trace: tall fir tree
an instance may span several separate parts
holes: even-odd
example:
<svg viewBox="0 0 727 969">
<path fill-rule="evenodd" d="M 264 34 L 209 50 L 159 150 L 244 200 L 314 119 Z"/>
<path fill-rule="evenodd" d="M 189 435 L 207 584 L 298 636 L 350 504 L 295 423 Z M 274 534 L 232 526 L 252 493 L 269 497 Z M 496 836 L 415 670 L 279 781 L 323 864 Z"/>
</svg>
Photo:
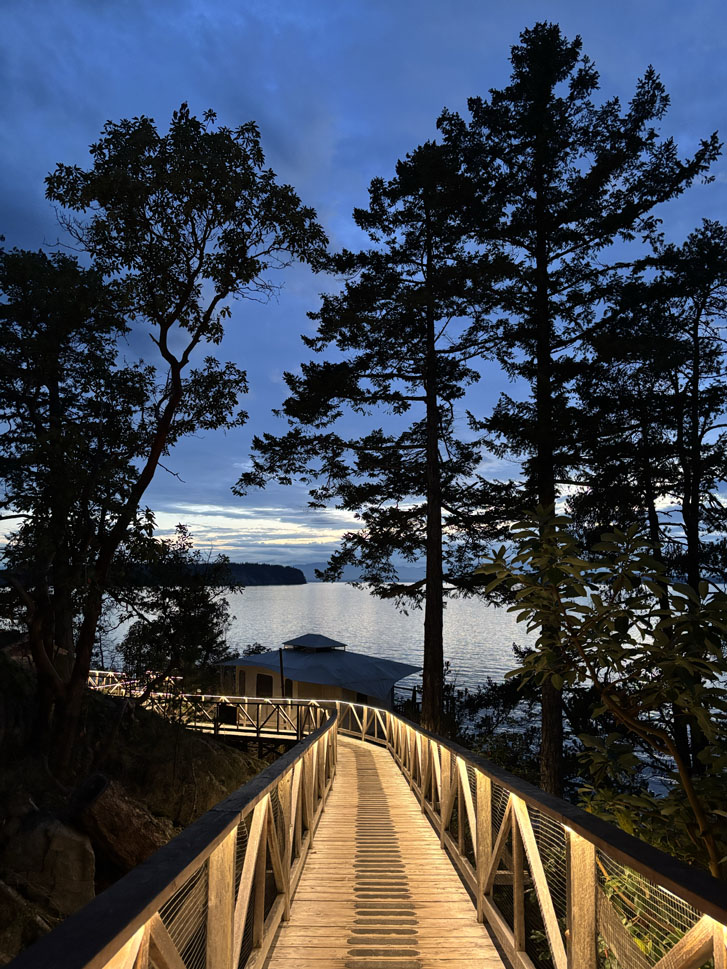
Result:
<svg viewBox="0 0 727 969">
<path fill-rule="evenodd" d="M 646 277 L 638 273 L 623 289 L 609 325 L 592 340 L 592 355 L 587 378 L 579 381 L 579 400 L 590 426 L 601 431 L 583 439 L 583 458 L 590 481 L 569 503 L 582 528 L 596 531 L 639 522 L 647 530 L 671 581 L 686 581 L 692 591 L 687 601 L 692 609 L 708 592 L 704 581 L 722 585 L 727 578 L 727 508 L 720 493 L 727 478 L 727 362 L 725 358 L 725 318 L 727 311 L 727 228 L 707 219 L 682 245 L 657 245 L 657 268 Z M 675 719 L 681 758 L 691 771 L 703 772 L 704 732 L 694 719 L 680 713 Z M 684 670 L 685 683 L 699 678 L 693 671 Z"/>
<path fill-rule="evenodd" d="M 310 484 L 313 506 L 329 505 L 355 512 L 362 526 L 346 534 L 328 569 L 329 577 L 339 576 L 345 563 L 355 563 L 376 594 L 424 602 L 423 724 L 437 731 L 441 725 L 443 678 L 443 606 L 448 586 L 466 592 L 475 588 L 472 574 L 486 547 L 487 531 L 476 513 L 480 503 L 479 442 L 458 436 L 459 410 L 468 386 L 479 378 L 473 363 L 482 355 L 483 278 L 497 275 L 497 260 L 474 254 L 464 242 L 459 218 L 468 182 L 452 170 L 447 150 L 427 142 L 397 164 L 395 177 L 388 181 L 378 178 L 371 183 L 369 208 L 354 211 L 355 223 L 370 235 L 374 246 L 357 253 L 345 252 L 335 259 L 333 267 L 349 277 L 340 293 L 323 296 L 320 310 L 309 315 L 319 324 L 315 337 L 302 337 L 308 348 L 328 358 L 303 364 L 301 376 L 285 374 L 291 394 L 282 407 L 292 427 L 284 436 L 256 438 L 254 468 L 242 477 L 237 490 L 263 485 L 272 477 L 285 484 L 296 478 Z M 426 578 L 409 586 L 397 581 L 397 557 L 410 561 L 426 560 Z"/>
<path fill-rule="evenodd" d="M 697 592 L 703 579 L 722 584 L 727 578 L 727 510 L 720 496 L 727 474 L 727 395 L 725 341 L 727 310 L 727 227 L 707 219 L 682 244 L 658 245 L 654 266 L 648 275 L 639 273 L 623 287 L 609 323 L 590 340 L 590 363 L 578 384 L 578 402 L 589 427 L 601 433 L 586 433 L 581 440 L 583 459 L 590 480 L 588 486 L 570 500 L 582 530 L 604 531 L 612 524 L 643 523 L 673 579 L 685 581 Z"/>
<path fill-rule="evenodd" d="M 655 126 L 668 108 L 668 96 L 652 67 L 637 83 L 635 93 L 625 111 L 616 98 L 595 104 L 600 79 L 592 62 L 582 54 L 581 39 L 567 40 L 556 24 L 540 23 L 522 33 L 511 53 L 512 75 L 507 87 L 469 100 L 470 121 L 446 110 L 438 122 L 448 147 L 461 157 L 462 170 L 472 180 L 469 228 L 472 239 L 483 247 L 503 246 L 509 259 L 509 279 L 499 288 L 503 313 L 497 329 L 500 362 L 513 379 L 524 382 L 530 393 L 525 402 L 503 395 L 492 416 L 479 424 L 489 435 L 494 452 L 522 458 L 526 478 L 517 503 L 552 507 L 580 458 L 573 446 L 580 417 L 572 402 L 572 384 L 578 373 L 583 339 L 600 326 L 614 279 L 627 259 L 612 246 L 654 233 L 658 224 L 653 207 L 680 194 L 707 169 L 720 150 L 716 134 L 703 141 L 692 159 L 682 160 L 672 138 L 661 139 Z M 552 679 L 542 686 L 541 786 L 556 795 L 562 791 L 562 695 Z M 502 205 L 503 219 L 493 225 L 493 197 Z M 502 522 L 506 522 L 518 510 L 502 507 Z"/>
</svg>

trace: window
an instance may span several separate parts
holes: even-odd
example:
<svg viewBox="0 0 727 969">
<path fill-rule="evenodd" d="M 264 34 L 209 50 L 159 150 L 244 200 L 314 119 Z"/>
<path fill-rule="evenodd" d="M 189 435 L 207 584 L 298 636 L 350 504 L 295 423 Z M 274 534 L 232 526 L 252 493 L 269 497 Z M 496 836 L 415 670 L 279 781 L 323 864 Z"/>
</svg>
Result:
<svg viewBox="0 0 727 969">
<path fill-rule="evenodd" d="M 272 697 L 273 693 L 273 675 L 257 673 L 257 684 L 256 695 L 260 697 Z"/>
<path fill-rule="evenodd" d="M 293 681 L 287 678 L 285 680 L 284 696 L 288 698 L 293 698 Z"/>
</svg>

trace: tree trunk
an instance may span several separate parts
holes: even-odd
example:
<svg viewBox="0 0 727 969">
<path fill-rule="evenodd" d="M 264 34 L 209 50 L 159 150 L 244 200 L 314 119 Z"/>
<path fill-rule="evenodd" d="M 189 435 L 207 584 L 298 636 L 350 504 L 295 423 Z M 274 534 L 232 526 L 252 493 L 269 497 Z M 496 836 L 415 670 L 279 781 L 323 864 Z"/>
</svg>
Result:
<svg viewBox="0 0 727 969">
<path fill-rule="evenodd" d="M 553 409 L 552 388 L 552 330 L 548 286 L 548 253 L 544 180 L 541 166 L 536 156 L 536 184 L 535 217 L 536 247 L 534 320 L 536 335 L 536 378 L 535 382 L 536 440 L 534 479 L 539 504 L 545 509 L 555 509 L 555 485 Z M 562 691 L 553 684 L 551 680 L 546 680 L 541 689 L 541 726 L 540 783 L 543 791 L 562 797 L 563 759 L 563 706 Z"/>
<path fill-rule="evenodd" d="M 690 384 L 688 451 L 689 476 L 685 482 L 685 499 L 683 503 L 683 522 L 687 549 L 686 562 L 686 580 L 699 597 L 699 585 L 702 579 L 701 568 L 700 527 L 701 504 L 702 466 L 700 415 L 701 351 L 700 337 L 701 310 L 695 312 L 690 332 L 692 353 Z M 689 756 L 685 759 L 691 767 L 692 772 L 698 775 L 704 773 L 704 765 L 698 756 L 707 746 L 706 737 L 695 717 L 689 715 Z M 693 673 L 687 678 L 695 685 L 699 680 L 699 674 Z"/>
<path fill-rule="evenodd" d="M 440 732 L 442 721 L 444 661 L 443 656 L 443 577 L 442 554 L 441 487 L 439 454 L 440 420 L 438 400 L 436 338 L 434 306 L 430 289 L 426 311 L 426 483 L 427 493 L 426 534 L 426 575 L 422 709 L 422 726 L 434 732 Z M 430 283 L 429 274 L 432 268 L 431 241 L 427 216 L 427 288 Z"/>
<path fill-rule="evenodd" d="M 83 619 L 77 640 L 74 665 L 66 693 L 66 697 L 58 727 L 57 754 L 59 767 L 62 774 L 69 774 L 73 753 L 78 737 L 84 695 L 86 691 L 94 641 L 102 608 L 102 591 L 100 585 L 89 590 L 85 606 Z"/>
</svg>

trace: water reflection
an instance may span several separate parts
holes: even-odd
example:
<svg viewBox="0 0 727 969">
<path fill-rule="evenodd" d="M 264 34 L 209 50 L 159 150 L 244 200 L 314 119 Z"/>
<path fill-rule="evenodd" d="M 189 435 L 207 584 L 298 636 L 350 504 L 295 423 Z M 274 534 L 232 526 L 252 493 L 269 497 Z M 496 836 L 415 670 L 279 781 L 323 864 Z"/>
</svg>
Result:
<svg viewBox="0 0 727 969">
<path fill-rule="evenodd" d="M 287 639 L 309 632 L 316 632 L 344 642 L 359 652 L 417 664 L 422 663 L 423 611 L 414 609 L 407 615 L 398 611 L 392 602 L 375 598 L 366 591 L 343 583 L 311 583 L 300 586 L 277 586 L 251 587 L 230 596 L 231 611 L 236 617 L 228 636 L 228 642 L 233 649 L 241 651 L 246 644 L 256 642 L 275 648 Z M 448 602 L 445 610 L 444 633 L 444 656 L 450 661 L 458 686 L 474 687 L 488 676 L 500 681 L 515 664 L 511 644 L 526 645 L 529 639 L 525 631 L 505 609 L 487 605 L 480 601 L 459 599 Z"/>
</svg>

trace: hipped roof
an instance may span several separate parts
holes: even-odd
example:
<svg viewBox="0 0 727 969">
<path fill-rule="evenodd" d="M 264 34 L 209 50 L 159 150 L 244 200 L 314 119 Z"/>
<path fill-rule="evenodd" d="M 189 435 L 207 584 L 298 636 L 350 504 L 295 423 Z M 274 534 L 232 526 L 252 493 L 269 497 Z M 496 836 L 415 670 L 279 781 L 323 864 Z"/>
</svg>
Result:
<svg viewBox="0 0 727 969">
<path fill-rule="evenodd" d="M 307 634 L 285 641 L 282 645 L 287 646 L 299 647 L 307 649 L 321 649 L 346 648 L 346 644 L 334 640 L 322 635 L 321 634 Z"/>
<path fill-rule="evenodd" d="M 337 686 L 379 698 L 386 698 L 394 684 L 399 680 L 421 670 L 422 667 L 358 653 L 332 649 L 333 650 L 312 653 L 301 650 L 282 650 L 284 677 L 296 681 Z M 276 651 L 234 658 L 221 665 L 240 667 L 251 666 L 267 668 L 280 675 L 280 653 Z"/>
</svg>

